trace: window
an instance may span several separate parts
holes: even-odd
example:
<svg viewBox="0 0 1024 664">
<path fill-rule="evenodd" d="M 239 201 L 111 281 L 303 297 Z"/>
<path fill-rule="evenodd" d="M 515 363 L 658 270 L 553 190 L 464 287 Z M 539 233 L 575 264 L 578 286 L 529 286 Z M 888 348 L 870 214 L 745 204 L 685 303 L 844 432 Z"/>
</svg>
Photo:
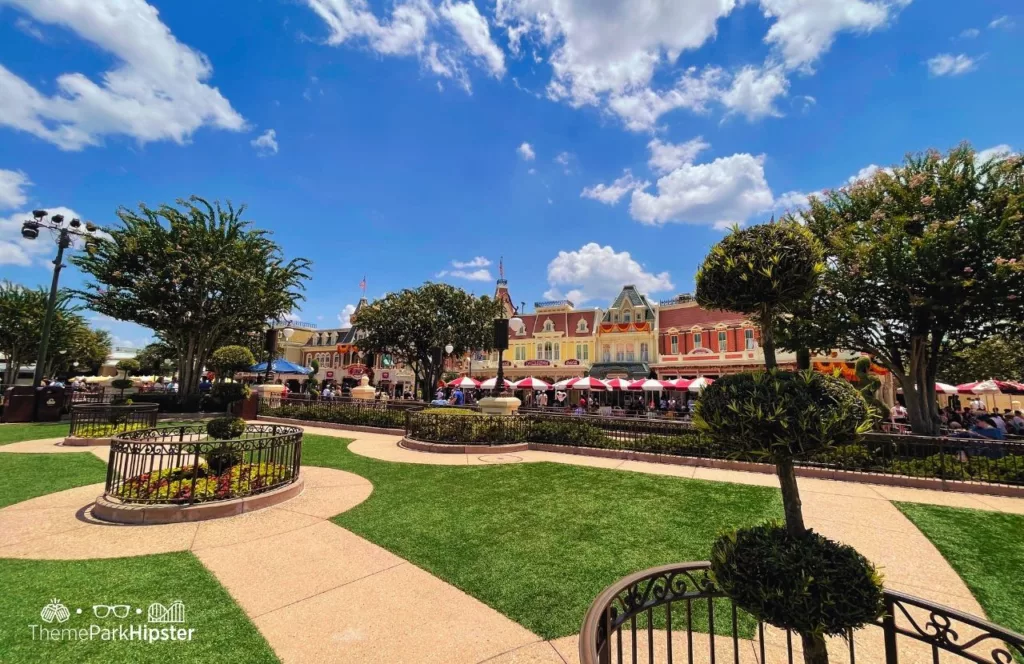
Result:
<svg viewBox="0 0 1024 664">
<path fill-rule="evenodd" d="M 678 336 L 673 334 L 670 338 L 670 351 L 673 355 L 678 353 Z"/>
<path fill-rule="evenodd" d="M 628 344 L 626 347 L 626 352 L 625 357 L 626 361 L 631 362 L 635 361 L 635 346 L 632 344 Z"/>
<path fill-rule="evenodd" d="M 525 336 L 526 332 L 527 325 L 525 323 L 520 326 L 520 327 L 516 329 L 516 335 L 519 336 Z"/>
<path fill-rule="evenodd" d="M 579 319 L 577 326 L 577 332 L 584 333 L 588 332 L 588 327 L 587 323 L 585 319 Z"/>
<path fill-rule="evenodd" d="M 602 362 L 611 362 L 611 349 L 610 344 L 602 344 Z"/>
<path fill-rule="evenodd" d="M 745 346 L 746 350 L 750 350 L 755 347 L 754 334 L 753 328 L 744 330 Z"/>
<path fill-rule="evenodd" d="M 560 360 L 560 343 L 555 341 L 554 346 L 554 354 L 553 359 L 557 361 Z"/>
<path fill-rule="evenodd" d="M 544 352 L 543 359 L 548 360 L 552 360 L 553 351 L 551 342 L 546 342 L 544 345 Z"/>
<path fill-rule="evenodd" d="M 627 323 L 631 322 L 631 315 L 629 311 L 623 313 L 623 323 Z"/>
<path fill-rule="evenodd" d="M 554 324 L 551 319 L 547 319 L 544 323 L 543 328 L 544 332 L 554 332 Z"/>
<path fill-rule="evenodd" d="M 515 361 L 522 361 L 526 359 L 526 347 L 522 345 L 517 345 L 515 348 Z"/>
<path fill-rule="evenodd" d="M 647 343 L 640 343 L 640 361 L 645 362 L 649 361 L 649 352 Z"/>
<path fill-rule="evenodd" d="M 702 348 L 702 337 L 701 333 L 693 333 L 693 343 L 694 349 Z"/>
<path fill-rule="evenodd" d="M 332 357 L 332 366 L 335 367 L 340 367 L 339 360 L 339 353 L 335 352 Z"/>
<path fill-rule="evenodd" d="M 718 331 L 718 348 L 719 352 L 725 352 L 727 349 L 727 331 Z"/>
<path fill-rule="evenodd" d="M 589 344 L 583 344 L 582 350 L 582 354 L 581 358 L 578 354 L 578 359 L 585 361 L 589 361 Z"/>
<path fill-rule="evenodd" d="M 541 343 L 537 343 L 536 348 L 536 359 L 543 359 L 543 344 Z"/>
</svg>

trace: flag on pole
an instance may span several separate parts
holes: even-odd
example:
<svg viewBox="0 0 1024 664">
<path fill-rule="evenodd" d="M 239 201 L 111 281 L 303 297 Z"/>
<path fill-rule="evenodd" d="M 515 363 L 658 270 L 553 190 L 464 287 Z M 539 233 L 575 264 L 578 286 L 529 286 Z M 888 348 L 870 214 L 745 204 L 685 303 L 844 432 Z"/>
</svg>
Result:
<svg viewBox="0 0 1024 664">
<path fill-rule="evenodd" d="M 366 280 L 365 275 L 364 276 L 361 281 L 360 280 L 359 286 L 364 295 L 366 290 L 367 284 Z"/>
</svg>

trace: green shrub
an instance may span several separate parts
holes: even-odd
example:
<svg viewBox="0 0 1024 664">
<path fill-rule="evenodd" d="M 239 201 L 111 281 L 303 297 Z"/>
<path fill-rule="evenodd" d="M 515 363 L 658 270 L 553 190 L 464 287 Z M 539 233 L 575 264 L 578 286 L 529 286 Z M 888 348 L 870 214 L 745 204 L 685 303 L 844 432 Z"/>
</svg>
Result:
<svg viewBox="0 0 1024 664">
<path fill-rule="evenodd" d="M 808 635 L 845 635 L 848 629 L 855 629 L 876 619 L 884 610 L 881 576 L 871 563 L 853 548 L 828 539 L 812 531 L 792 535 L 775 522 L 725 533 L 712 544 L 711 568 L 715 584 L 741 608 L 770 625 Z"/>
<path fill-rule="evenodd" d="M 231 417 L 221 417 L 210 420 L 206 425 L 206 430 L 209 437 L 218 440 L 227 440 L 239 438 L 245 432 L 246 426 L 245 420 L 241 418 Z"/>
<path fill-rule="evenodd" d="M 1024 456 L 1008 456 L 996 459 L 991 459 L 979 456 L 968 456 L 967 461 L 961 461 L 959 455 L 941 453 L 918 459 L 893 460 L 888 465 L 887 470 L 895 474 L 917 477 L 925 477 L 956 480 L 967 480 L 1024 484 Z"/>
<path fill-rule="evenodd" d="M 246 399 L 251 395 L 251 388 L 247 384 L 235 382 L 229 383 L 215 383 L 210 390 L 211 401 L 221 404 L 225 407 L 232 403 Z"/>
<path fill-rule="evenodd" d="M 259 415 L 285 418 L 382 428 L 403 428 L 405 423 L 405 410 L 387 407 L 374 403 L 368 406 L 361 406 L 319 402 L 297 403 L 282 403 L 277 406 L 272 406 L 266 401 L 261 401 L 259 408 Z"/>
<path fill-rule="evenodd" d="M 879 464 L 876 460 L 873 453 L 865 445 L 858 443 L 833 447 L 816 453 L 810 456 L 808 460 L 847 470 L 866 470 L 878 468 Z"/>
<path fill-rule="evenodd" d="M 430 407 L 419 412 L 426 414 L 448 416 L 482 416 L 481 412 L 465 408 L 453 407 Z"/>
<path fill-rule="evenodd" d="M 110 405 L 113 406 L 128 406 L 133 405 L 134 401 L 132 398 L 120 397 L 111 398 Z M 115 419 L 123 420 L 127 418 L 127 415 L 123 415 L 119 417 L 115 416 Z"/>
<path fill-rule="evenodd" d="M 229 345 L 216 349 L 211 355 L 206 364 L 208 368 L 216 373 L 220 377 L 231 377 L 237 372 L 247 370 L 256 363 L 253 354 L 248 348 L 238 345 Z"/>
<path fill-rule="evenodd" d="M 583 447 L 594 447 L 601 448 L 618 447 L 606 436 L 604 431 L 580 418 L 567 418 L 563 420 L 532 419 L 526 435 L 527 441 Z"/>
<path fill-rule="evenodd" d="M 197 413 L 204 409 L 209 402 L 208 396 L 203 394 L 191 394 L 186 397 L 173 393 L 141 393 L 133 395 L 135 403 L 158 403 L 158 412 Z"/>
<path fill-rule="evenodd" d="M 126 358 L 117 362 L 116 367 L 117 370 L 125 372 L 126 375 L 139 372 L 141 368 L 141 365 L 139 361 L 133 358 Z"/>
<path fill-rule="evenodd" d="M 115 388 L 113 389 L 123 390 L 131 388 L 133 385 L 133 381 L 129 379 L 125 378 L 118 378 L 110 381 L 110 387 Z"/>
<path fill-rule="evenodd" d="M 852 443 L 871 426 L 868 407 L 862 395 L 844 380 L 816 372 L 793 372 L 772 370 L 737 373 L 721 377 L 705 389 L 695 408 L 693 424 L 728 451 L 760 455 L 776 463 L 796 458 L 804 458 L 833 446 Z"/>
</svg>

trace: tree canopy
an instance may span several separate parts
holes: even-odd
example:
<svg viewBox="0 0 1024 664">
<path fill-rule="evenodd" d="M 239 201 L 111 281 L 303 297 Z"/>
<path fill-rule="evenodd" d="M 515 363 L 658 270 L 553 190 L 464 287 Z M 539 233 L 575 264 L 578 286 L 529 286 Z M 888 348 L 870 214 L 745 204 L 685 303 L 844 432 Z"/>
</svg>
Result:
<svg viewBox="0 0 1024 664">
<path fill-rule="evenodd" d="M 452 355 L 459 356 L 473 350 L 490 350 L 493 346 L 493 320 L 499 317 L 502 311 L 500 302 L 487 296 L 477 298 L 454 286 L 429 282 L 417 288 L 392 293 L 360 309 L 354 322 L 358 329 L 357 346 L 366 353 L 385 353 L 405 362 L 417 374 L 424 399 L 428 401 L 443 372 L 443 348 L 450 343 L 453 347 Z"/>
<path fill-rule="evenodd" d="M 121 207 L 117 212 L 121 225 L 107 230 L 109 237 L 101 239 L 84 254 L 71 259 L 90 279 L 77 293 L 94 311 L 148 327 L 176 350 L 182 397 L 196 391 L 201 371 L 213 350 L 245 333 L 262 331 L 268 323 L 289 313 L 302 295 L 311 263 L 302 257 L 285 261 L 281 249 L 264 230 L 257 229 L 242 218 L 245 207 L 223 206 L 195 196 L 177 202 L 177 206 L 162 205 L 155 209 L 140 204 L 138 212 Z"/>
<path fill-rule="evenodd" d="M 955 384 L 991 379 L 1010 381 L 1024 381 L 1024 341 L 1019 336 L 997 335 L 971 346 L 951 352 L 940 360 L 938 374 L 939 381 Z"/>
<path fill-rule="evenodd" d="M 999 157 L 980 164 L 973 149 L 965 143 L 944 156 L 935 151 L 907 156 L 902 165 L 880 171 L 851 185 L 810 199 L 809 208 L 797 214 L 824 247 L 827 265 L 810 308 L 810 326 L 802 330 L 815 347 L 838 347 L 870 353 L 875 361 L 891 371 L 903 389 L 910 420 L 915 433 L 934 433 L 937 429 L 937 408 L 934 391 L 940 356 L 973 341 L 979 341 L 1024 318 L 1024 163 L 1019 156 Z"/>
<path fill-rule="evenodd" d="M 208 368 L 214 372 L 222 382 L 224 378 L 232 377 L 234 373 L 247 370 L 255 364 L 255 360 L 251 351 L 244 346 L 236 345 L 227 345 L 215 350 L 207 363 Z"/>
<path fill-rule="evenodd" d="M 177 356 L 177 351 L 169 345 L 163 342 L 158 341 L 149 344 L 140 350 L 136 357 L 140 364 L 142 373 L 155 375 L 166 374 L 175 367 L 174 362 Z M 165 362 L 167 359 L 171 360 L 170 365 Z"/>
</svg>

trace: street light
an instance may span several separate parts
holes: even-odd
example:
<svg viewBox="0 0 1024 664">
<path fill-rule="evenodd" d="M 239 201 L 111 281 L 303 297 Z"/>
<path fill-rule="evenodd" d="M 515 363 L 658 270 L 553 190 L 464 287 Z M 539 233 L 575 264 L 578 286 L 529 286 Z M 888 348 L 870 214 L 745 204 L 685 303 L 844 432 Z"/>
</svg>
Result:
<svg viewBox="0 0 1024 664">
<path fill-rule="evenodd" d="M 508 346 L 508 330 L 510 329 L 517 334 L 525 325 L 520 317 L 516 316 L 510 319 L 497 319 L 495 322 L 495 344 L 498 349 L 498 365 L 495 385 L 494 390 L 494 395 L 497 396 L 505 391 L 503 367 L 503 352 Z"/>
<path fill-rule="evenodd" d="M 70 248 L 75 237 L 84 238 L 88 249 L 97 241 L 98 226 L 86 221 L 85 230 L 81 230 L 82 223 L 78 218 L 71 219 L 66 225 L 63 214 L 55 214 L 47 221 L 49 214 L 46 210 L 33 210 L 33 219 L 23 222 L 21 232 L 23 238 L 27 240 L 37 240 L 40 229 L 50 230 L 58 246 L 57 254 L 53 262 L 54 268 L 48 302 L 41 335 L 33 381 L 33 387 L 39 387 L 43 377 L 43 371 L 46 363 L 49 338 L 55 311 L 60 271 L 65 266 L 62 262 L 65 249 Z"/>
</svg>

